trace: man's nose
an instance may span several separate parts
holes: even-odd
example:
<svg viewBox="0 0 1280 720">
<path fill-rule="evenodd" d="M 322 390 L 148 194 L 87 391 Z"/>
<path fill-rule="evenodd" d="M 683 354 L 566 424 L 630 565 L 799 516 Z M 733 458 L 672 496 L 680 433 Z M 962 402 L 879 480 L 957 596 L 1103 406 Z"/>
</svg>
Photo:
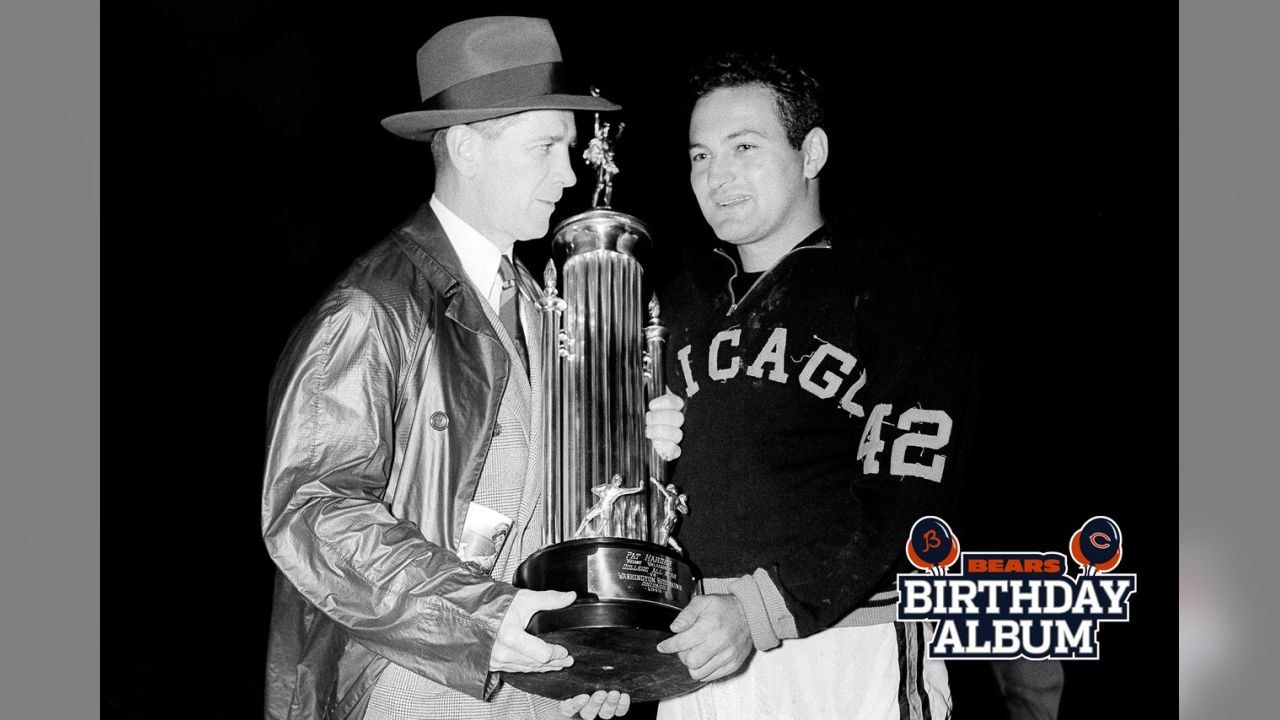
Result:
<svg viewBox="0 0 1280 720">
<path fill-rule="evenodd" d="M 722 186 L 733 179 L 735 172 L 731 160 L 726 158 L 713 157 L 708 159 L 707 180 L 710 187 L 714 189 Z"/>
<path fill-rule="evenodd" d="M 569 150 L 565 146 L 557 155 L 557 160 L 553 171 L 555 179 L 565 187 L 571 187 L 576 184 L 577 179 L 569 157 Z"/>
</svg>

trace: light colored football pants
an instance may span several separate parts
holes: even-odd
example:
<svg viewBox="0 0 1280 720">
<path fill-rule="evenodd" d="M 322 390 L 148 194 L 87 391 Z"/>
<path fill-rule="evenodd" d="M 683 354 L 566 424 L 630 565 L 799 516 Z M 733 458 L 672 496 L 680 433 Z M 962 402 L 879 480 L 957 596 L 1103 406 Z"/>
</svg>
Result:
<svg viewBox="0 0 1280 720">
<path fill-rule="evenodd" d="M 771 651 L 754 653 L 746 670 L 726 679 L 714 682 L 688 694 L 660 702 L 657 720 L 745 720 L 831 718 L 855 720 L 948 720 L 952 706 L 945 662 L 925 658 L 925 646 L 932 629 L 931 624 L 913 623 L 885 623 L 860 627 L 834 627 L 803 639 L 790 639 Z"/>
</svg>

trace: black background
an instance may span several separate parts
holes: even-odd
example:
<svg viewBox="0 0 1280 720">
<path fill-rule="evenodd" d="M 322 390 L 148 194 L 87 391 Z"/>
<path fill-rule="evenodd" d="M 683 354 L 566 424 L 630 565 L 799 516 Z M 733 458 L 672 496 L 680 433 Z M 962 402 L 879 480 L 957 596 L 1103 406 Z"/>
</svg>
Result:
<svg viewBox="0 0 1280 720">
<path fill-rule="evenodd" d="M 1129 624 L 1103 625 L 1100 662 L 1068 662 L 1062 719 L 1173 715 L 1173 561 L 1166 538 L 1172 527 L 1175 438 L 1174 193 L 1175 16 L 1114 7 L 843 9 L 841 20 L 809 7 L 719 7 L 697 12 L 631 4 L 614 9 L 470 4 L 464 10 L 378 3 L 327 11 L 300 2 L 134 5 L 121 16 L 128 32 L 106 38 L 121 71 L 108 86 L 117 113 L 109 128 L 127 221 L 114 227 L 104 288 L 113 305 L 104 356 L 108 389 L 103 438 L 108 460 L 103 509 L 103 708 L 107 717 L 259 717 L 272 571 L 258 528 L 267 382 L 290 329 L 338 272 L 429 196 L 432 172 L 427 148 L 384 132 L 380 118 L 418 105 L 414 52 L 446 23 L 486 13 L 549 16 L 568 62 L 624 109 L 613 205 L 646 221 L 661 252 L 650 278 L 667 278 L 683 248 L 709 236 L 687 186 L 686 116 L 675 99 L 689 60 L 719 46 L 754 46 L 791 51 L 813 68 L 834 101 L 829 120 L 832 156 L 823 179 L 824 206 L 832 219 L 859 212 L 901 213 L 936 226 L 962 268 L 980 326 L 984 379 L 979 430 L 963 506 L 952 523 L 966 550 L 1066 550 L 1066 539 L 1089 516 L 1107 513 L 1126 531 L 1123 571 L 1140 573 Z M 982 664 L 951 664 L 957 720 L 996 717 Z M 586 208 L 590 182 L 584 180 L 561 201 L 555 220 Z M 1167 685 L 1140 684 L 1132 674 L 1152 663 Z M 520 254 L 536 263 L 538 244 L 525 243 Z"/>
</svg>

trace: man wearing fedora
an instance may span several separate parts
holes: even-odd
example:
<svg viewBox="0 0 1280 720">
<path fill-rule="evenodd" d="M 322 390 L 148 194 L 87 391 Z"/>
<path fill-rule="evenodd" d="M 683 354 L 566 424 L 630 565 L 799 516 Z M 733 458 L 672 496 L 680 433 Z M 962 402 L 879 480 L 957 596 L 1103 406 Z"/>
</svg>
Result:
<svg viewBox="0 0 1280 720">
<path fill-rule="evenodd" d="M 278 568 L 268 653 L 265 716 L 274 720 L 310 718 L 443 718 L 610 717 L 628 712 L 628 696 L 601 692 L 560 702 L 530 695 L 500 682 L 498 671 L 556 671 L 573 663 L 566 651 L 523 631 L 534 612 L 569 605 L 574 593 L 519 591 L 510 584 L 514 569 L 541 544 L 539 351 L 538 335 L 537 284 L 512 256 L 515 242 L 545 237 L 554 206 L 575 179 L 568 152 L 576 137 L 573 111 L 612 111 L 620 107 L 602 98 L 572 93 L 565 83 L 559 46 L 547 20 L 489 16 L 449 25 L 427 40 L 416 56 L 424 108 L 386 118 L 382 125 L 402 138 L 431 143 L 436 185 L 428 203 L 352 264 L 296 327 L 279 361 L 270 389 L 268 450 L 261 515 L 266 548 Z M 647 428 L 661 451 L 679 441 L 678 414 L 658 413 Z"/>
</svg>

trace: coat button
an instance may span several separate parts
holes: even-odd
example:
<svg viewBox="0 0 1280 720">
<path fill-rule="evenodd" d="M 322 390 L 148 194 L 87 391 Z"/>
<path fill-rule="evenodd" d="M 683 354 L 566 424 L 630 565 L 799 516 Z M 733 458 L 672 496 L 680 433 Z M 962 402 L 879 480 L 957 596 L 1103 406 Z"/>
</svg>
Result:
<svg viewBox="0 0 1280 720">
<path fill-rule="evenodd" d="M 432 428 L 438 431 L 442 431 L 448 427 L 449 421 L 447 414 L 442 411 L 436 411 L 431 414 L 429 421 Z"/>
<path fill-rule="evenodd" d="M 494 429 L 494 433 L 493 433 L 495 437 L 501 435 L 502 431 L 502 426 L 500 423 L 496 423 Z"/>
</svg>

